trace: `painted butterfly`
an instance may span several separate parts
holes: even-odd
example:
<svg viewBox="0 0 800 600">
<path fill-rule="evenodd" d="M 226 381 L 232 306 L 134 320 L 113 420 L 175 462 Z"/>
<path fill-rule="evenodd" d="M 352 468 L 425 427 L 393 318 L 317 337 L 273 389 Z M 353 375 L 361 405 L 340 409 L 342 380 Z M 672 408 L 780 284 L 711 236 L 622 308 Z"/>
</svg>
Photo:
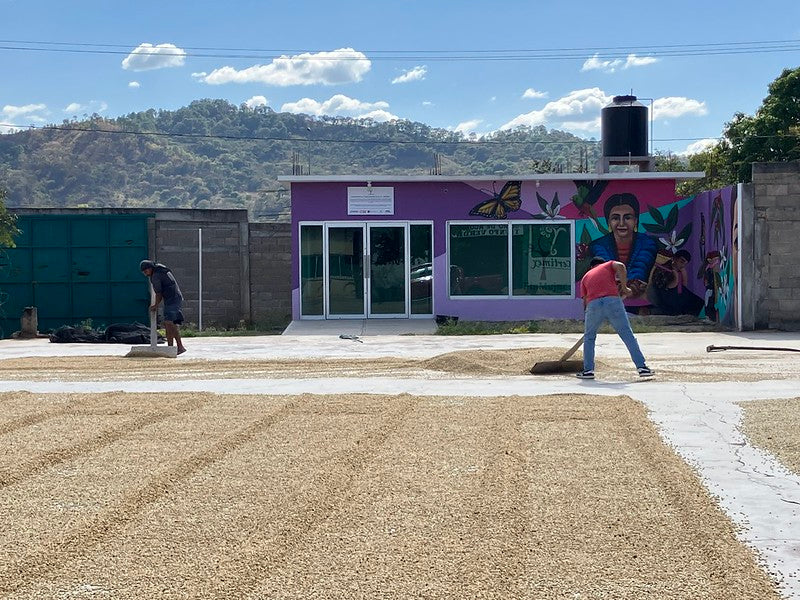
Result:
<svg viewBox="0 0 800 600">
<path fill-rule="evenodd" d="M 520 196 L 521 192 L 521 181 L 509 181 L 504 185 L 499 194 L 493 192 L 493 197 L 476 205 L 469 213 L 470 215 L 496 219 L 503 219 L 507 218 L 507 213 L 521 209 L 522 200 Z"/>
</svg>

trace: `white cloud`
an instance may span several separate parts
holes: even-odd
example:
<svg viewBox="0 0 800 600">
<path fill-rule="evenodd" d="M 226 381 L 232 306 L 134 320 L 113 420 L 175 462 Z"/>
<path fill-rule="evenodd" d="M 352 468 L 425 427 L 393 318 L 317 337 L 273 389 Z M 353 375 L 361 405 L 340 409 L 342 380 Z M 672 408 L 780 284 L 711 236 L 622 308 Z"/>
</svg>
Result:
<svg viewBox="0 0 800 600">
<path fill-rule="evenodd" d="M 597 118 L 587 121 L 564 121 L 560 124 L 560 128 L 572 131 L 597 132 L 601 130 L 601 118 L 598 116 Z"/>
<path fill-rule="evenodd" d="M 626 60 L 625 64 L 623 68 L 626 69 L 633 67 L 646 66 L 658 62 L 658 58 L 646 56 L 642 57 L 638 57 L 634 54 L 629 54 Z"/>
<path fill-rule="evenodd" d="M 21 106 L 5 105 L 0 113 L 4 119 L 8 119 L 15 120 L 19 118 L 28 118 L 34 113 L 41 112 L 46 110 L 46 104 L 29 104 Z"/>
<path fill-rule="evenodd" d="M 618 67 L 623 64 L 620 59 L 608 60 L 601 60 L 598 54 L 596 54 L 585 61 L 581 69 L 582 72 L 593 70 L 600 70 L 606 72 L 613 73 L 616 69 Z"/>
<path fill-rule="evenodd" d="M 405 83 L 413 81 L 424 80 L 427 72 L 427 67 L 423 65 L 424 66 L 417 66 L 405 72 L 391 81 L 392 84 Z"/>
<path fill-rule="evenodd" d="M 561 98 L 547 103 L 542 109 L 529 112 L 518 116 L 501 126 L 500 130 L 511 129 L 521 125 L 534 127 L 540 125 L 584 131 L 592 131 L 599 130 L 599 120 L 600 110 L 611 101 L 613 97 L 606 95 L 600 88 L 591 88 L 573 91 Z"/>
<path fill-rule="evenodd" d="M 659 59 L 647 56 L 643 57 L 639 57 L 634 54 L 629 54 L 624 62 L 621 58 L 604 60 L 599 57 L 599 54 L 595 54 L 584 62 L 581 69 L 582 72 L 593 70 L 599 70 L 608 73 L 613 73 L 620 67 L 624 69 L 649 65 L 659 61 Z"/>
<path fill-rule="evenodd" d="M 5 105 L 0 111 L 0 127 L 0 133 L 10 133 L 16 131 L 20 121 L 25 121 L 26 124 L 35 123 L 43 123 L 47 120 L 42 116 L 47 114 L 47 108 L 45 104 L 28 104 L 23 106 Z"/>
<path fill-rule="evenodd" d="M 101 113 L 106 110 L 107 110 L 108 106 L 106 102 L 92 100 L 86 104 L 82 104 L 75 102 L 71 103 L 63 109 L 63 113 L 72 115 L 83 114 Z"/>
<path fill-rule="evenodd" d="M 708 114 L 708 110 L 704 102 L 684 97 L 666 97 L 655 99 L 653 103 L 653 119 L 665 119 L 683 116 L 684 115 L 695 115 L 702 116 Z"/>
<path fill-rule="evenodd" d="M 422 106 L 427 106 L 425 107 L 433 106 L 434 104 L 433 102 L 429 101 L 423 101 L 422 104 Z"/>
<path fill-rule="evenodd" d="M 286 103 L 281 106 L 281 112 L 302 113 L 317 116 L 347 116 L 357 118 L 371 118 L 376 121 L 384 121 L 395 120 L 400 118 L 388 112 L 389 105 L 385 100 L 372 103 L 361 101 L 341 94 L 337 94 L 322 103 L 310 98 L 303 98 L 295 102 Z"/>
<path fill-rule="evenodd" d="M 686 149 L 678 154 L 682 156 L 686 156 L 699 153 L 709 149 L 717 144 L 719 140 L 711 138 L 706 138 L 694 142 L 688 145 Z"/>
<path fill-rule="evenodd" d="M 471 133 L 477 133 L 477 127 L 484 121 L 481 119 L 473 119 L 458 124 L 453 130 L 466 136 L 467 136 Z"/>
<path fill-rule="evenodd" d="M 186 52 L 172 44 L 167 43 L 161 44 L 155 46 L 149 43 L 142 43 L 127 56 L 122 62 L 123 69 L 135 71 L 142 71 L 173 67 L 183 66 L 186 56 Z"/>
<path fill-rule="evenodd" d="M 131 81 L 128 83 L 128 87 L 131 88 L 138 88 L 140 87 L 140 83 L 137 81 Z"/>
<path fill-rule="evenodd" d="M 268 101 L 266 97 L 262 95 L 256 95 L 245 101 L 245 105 L 249 108 L 252 109 L 259 106 L 264 106 L 268 105 Z"/>
<path fill-rule="evenodd" d="M 195 79 L 203 81 L 202 80 L 209 74 L 206 72 L 193 72 L 192 74 L 191 72 L 191 77 Z"/>
<path fill-rule="evenodd" d="M 547 97 L 548 93 L 546 92 L 538 91 L 533 88 L 527 88 L 522 95 L 522 99 L 536 99 L 543 98 Z"/>
<path fill-rule="evenodd" d="M 371 63 L 364 54 L 351 48 L 342 48 L 330 52 L 306 53 L 293 56 L 281 56 L 267 65 L 257 65 L 240 70 L 227 66 L 215 70 L 208 74 L 198 78 L 207 84 L 218 85 L 229 83 L 260 83 L 277 86 L 306 85 L 318 84 L 331 85 L 359 82 L 371 67 Z"/>
</svg>

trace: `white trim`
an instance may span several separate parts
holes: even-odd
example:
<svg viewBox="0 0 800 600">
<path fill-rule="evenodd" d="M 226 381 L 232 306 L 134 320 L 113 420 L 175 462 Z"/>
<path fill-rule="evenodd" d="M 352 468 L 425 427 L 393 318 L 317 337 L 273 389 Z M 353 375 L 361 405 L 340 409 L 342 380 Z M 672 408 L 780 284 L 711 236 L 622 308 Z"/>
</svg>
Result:
<svg viewBox="0 0 800 600">
<path fill-rule="evenodd" d="M 304 320 L 325 320 L 325 284 L 324 279 L 325 267 L 324 263 L 325 249 L 325 230 L 323 221 L 298 221 L 297 237 L 298 275 L 298 280 L 299 284 L 298 293 L 299 319 Z M 303 306 L 302 287 L 303 283 L 302 272 L 302 228 L 307 226 L 317 226 L 322 227 L 322 240 L 323 246 L 322 250 L 323 270 L 323 315 L 303 315 Z"/>
<path fill-rule="evenodd" d="M 462 220 L 446 221 L 446 259 L 447 273 L 446 282 L 448 299 L 453 301 L 498 300 L 518 301 L 523 300 L 575 300 L 575 270 L 576 266 L 575 245 L 575 227 L 576 221 L 571 219 L 526 219 L 528 220 L 491 221 L 466 221 Z M 570 258 L 571 264 L 570 295 L 514 295 L 513 290 L 513 233 L 507 236 L 508 280 L 508 293 L 504 295 L 452 295 L 450 283 L 450 267 L 451 263 L 450 256 L 450 225 L 487 225 L 489 224 L 498 225 L 506 225 L 510 234 L 514 225 L 553 225 L 564 224 L 569 226 L 570 236 Z"/>
<path fill-rule="evenodd" d="M 415 182 L 448 182 L 517 181 L 564 181 L 587 180 L 591 181 L 602 180 L 655 180 L 672 179 L 679 180 L 700 179 L 706 176 L 705 172 L 698 172 L 640 172 L 618 173 L 555 173 L 516 175 L 455 176 L 420 175 L 400 176 L 360 174 L 344 175 L 312 176 L 278 176 L 278 181 L 293 183 L 334 183 L 338 182 L 357 183 L 381 183 L 394 182 L 398 183 Z"/>
<path fill-rule="evenodd" d="M 299 320 L 328 320 L 381 318 L 386 319 L 430 319 L 435 312 L 423 314 L 411 313 L 410 251 L 411 237 L 410 226 L 429 226 L 431 235 L 430 253 L 432 278 L 431 285 L 431 307 L 436 303 L 432 293 L 436 286 L 433 261 L 434 251 L 435 223 L 431 220 L 393 220 L 372 219 L 364 220 L 297 221 L 297 246 L 300 290 L 299 291 Z M 370 231 L 371 227 L 396 227 L 404 229 L 405 291 L 406 314 L 370 314 L 371 278 L 366 279 L 366 268 L 372 268 L 365 263 L 362 267 L 364 278 L 364 315 L 331 315 L 329 303 L 329 254 L 328 233 L 329 227 L 340 228 L 345 227 L 362 228 L 364 239 L 363 247 L 365 260 L 369 258 Z M 302 295 L 302 227 L 322 227 L 323 293 L 323 315 L 304 315 Z"/>
</svg>

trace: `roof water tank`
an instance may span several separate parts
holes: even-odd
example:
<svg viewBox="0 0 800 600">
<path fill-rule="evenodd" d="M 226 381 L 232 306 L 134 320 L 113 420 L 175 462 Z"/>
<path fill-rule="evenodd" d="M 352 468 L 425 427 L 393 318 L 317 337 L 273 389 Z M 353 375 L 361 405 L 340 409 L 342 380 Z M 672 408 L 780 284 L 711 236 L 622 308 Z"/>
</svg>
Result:
<svg viewBox="0 0 800 600">
<path fill-rule="evenodd" d="M 648 156 L 648 108 L 636 100 L 636 96 L 628 95 L 614 96 L 612 103 L 601 109 L 601 124 L 602 156 L 609 157 Z"/>
</svg>

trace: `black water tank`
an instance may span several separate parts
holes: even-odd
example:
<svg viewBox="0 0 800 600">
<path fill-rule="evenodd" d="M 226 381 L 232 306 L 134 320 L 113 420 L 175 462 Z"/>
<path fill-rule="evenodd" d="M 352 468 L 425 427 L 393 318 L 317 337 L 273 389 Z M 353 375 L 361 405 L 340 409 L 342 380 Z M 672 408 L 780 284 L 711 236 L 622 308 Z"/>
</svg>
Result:
<svg viewBox="0 0 800 600">
<path fill-rule="evenodd" d="M 614 97 L 612 103 L 601 110 L 601 129 L 602 151 L 604 157 L 648 156 L 648 111 L 647 107 L 638 102 L 636 96 L 624 95 Z"/>
</svg>

